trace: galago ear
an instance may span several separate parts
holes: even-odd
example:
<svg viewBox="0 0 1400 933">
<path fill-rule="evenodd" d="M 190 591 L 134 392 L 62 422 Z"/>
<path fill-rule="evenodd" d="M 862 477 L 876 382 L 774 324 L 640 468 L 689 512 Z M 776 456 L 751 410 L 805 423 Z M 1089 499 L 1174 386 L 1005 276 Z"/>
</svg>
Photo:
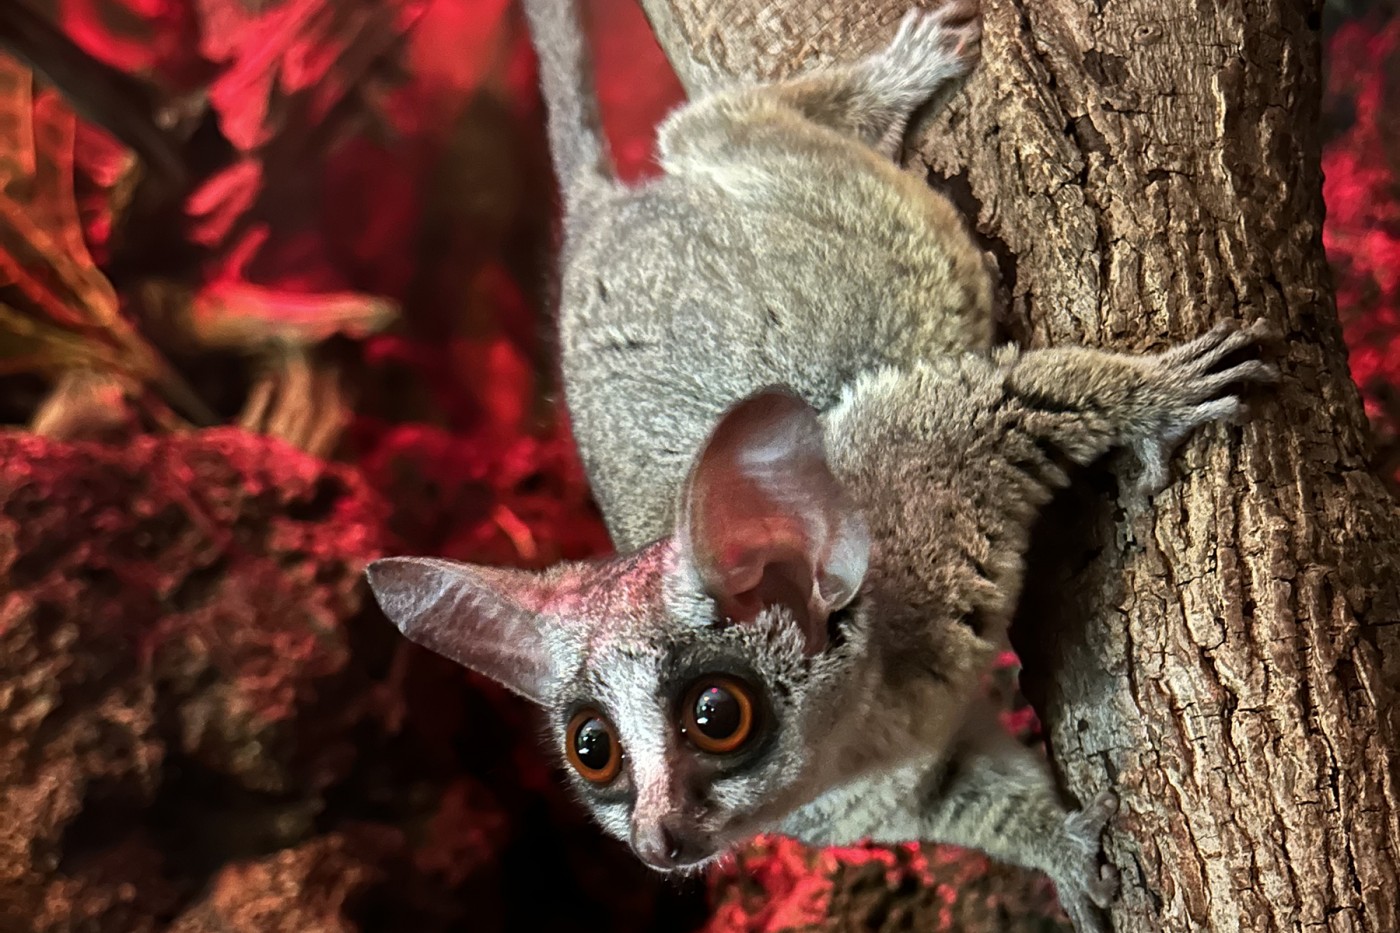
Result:
<svg viewBox="0 0 1400 933">
<path fill-rule="evenodd" d="M 732 619 L 750 621 L 767 606 L 784 604 L 801 624 L 809 655 L 826 648 L 828 616 L 856 597 L 864 578 L 870 553 L 867 525 L 853 501 L 830 470 L 817 413 L 805 400 L 783 389 L 764 389 L 746 398 L 724 414 L 693 463 L 682 494 L 678 531 L 683 548 L 708 591 Z"/>
<path fill-rule="evenodd" d="M 549 592 L 538 574 L 516 569 L 478 566 L 438 558 L 398 557 L 373 561 L 366 570 L 371 589 L 385 614 L 409 639 L 498 682 L 519 695 L 540 704 L 553 671 L 539 616 Z"/>
</svg>

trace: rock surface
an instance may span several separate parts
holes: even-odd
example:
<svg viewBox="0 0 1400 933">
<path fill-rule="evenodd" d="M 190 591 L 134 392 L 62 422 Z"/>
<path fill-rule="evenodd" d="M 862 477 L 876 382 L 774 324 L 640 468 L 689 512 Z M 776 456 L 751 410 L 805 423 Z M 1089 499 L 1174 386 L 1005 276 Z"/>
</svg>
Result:
<svg viewBox="0 0 1400 933">
<path fill-rule="evenodd" d="M 280 443 L 228 428 L 168 438 L 137 438 L 120 447 L 61 443 L 21 434 L 0 435 L 0 813 L 0 930 L 4 933 L 258 931 L 589 929 L 640 930 L 669 919 L 655 880 L 583 822 L 534 746 L 535 725 L 519 704 L 400 639 L 372 606 L 360 571 L 385 548 L 387 508 L 355 470 L 325 464 Z M 552 887 L 550 899 L 531 896 L 540 884 Z"/>
</svg>

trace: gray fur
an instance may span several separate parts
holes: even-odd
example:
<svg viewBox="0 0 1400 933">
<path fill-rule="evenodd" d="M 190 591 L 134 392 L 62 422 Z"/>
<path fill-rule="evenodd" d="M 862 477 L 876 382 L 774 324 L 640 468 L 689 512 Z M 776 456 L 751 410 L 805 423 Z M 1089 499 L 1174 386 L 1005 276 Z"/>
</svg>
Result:
<svg viewBox="0 0 1400 933">
<path fill-rule="evenodd" d="M 552 154 L 569 214 L 585 208 L 581 201 L 587 193 L 604 189 L 611 176 L 609 156 L 598 112 L 591 65 L 584 33 L 572 0 L 554 0 L 524 5 L 533 36 L 549 35 L 553 41 L 536 45 L 544 96 L 549 103 L 548 117 Z"/>
<path fill-rule="evenodd" d="M 812 843 L 921 839 L 959 843 L 1050 874 L 1075 924 L 1093 930 L 1117 880 L 1100 862 L 1100 832 L 1117 805 L 1107 792 L 1076 813 L 1064 809 L 1040 759 L 1001 733 L 980 694 L 980 680 L 1001 648 L 1019 594 L 1030 524 L 1074 464 L 1088 464 L 1116 446 L 1132 449 L 1144 465 L 1140 498 L 1165 483 L 1170 450 L 1195 428 L 1237 412 L 1230 386 L 1273 377 L 1261 362 L 1227 366 L 1227 357 L 1262 339 L 1262 329 L 1224 324 L 1197 340 L 1157 355 L 1133 356 L 1083 348 L 991 348 L 992 289 L 982 257 L 950 203 L 874 151 L 923 101 L 945 98 L 976 62 L 981 25 L 969 0 L 908 16 L 888 49 L 858 63 L 785 82 L 720 91 L 682 108 L 661 128 L 662 178 L 627 189 L 598 169 L 600 146 L 572 3 L 529 0 L 567 208 L 560 325 L 566 393 L 580 450 L 621 556 L 527 575 L 405 557 L 375 563 L 370 579 L 386 612 L 410 636 L 542 703 L 560 749 L 571 713 L 587 705 L 611 719 L 627 757 L 618 778 L 601 790 L 569 771 L 598 822 L 660 868 L 691 869 L 761 831 L 780 831 Z M 680 697 L 700 673 L 736 673 L 758 687 L 764 716 L 753 749 L 726 757 L 700 753 L 678 729 Z"/>
</svg>

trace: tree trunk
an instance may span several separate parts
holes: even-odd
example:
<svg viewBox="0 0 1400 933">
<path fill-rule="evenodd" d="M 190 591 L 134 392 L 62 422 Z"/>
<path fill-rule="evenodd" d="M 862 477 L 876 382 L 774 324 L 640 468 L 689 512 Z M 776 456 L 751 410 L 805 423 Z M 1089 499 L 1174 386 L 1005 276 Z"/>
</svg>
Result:
<svg viewBox="0 0 1400 933">
<path fill-rule="evenodd" d="M 1145 351 L 1197 335 L 1221 318 L 1269 318 L 1283 328 L 1285 382 L 1246 425 L 1202 431 L 1176 457 L 1176 481 L 1140 519 L 1122 515 L 1111 472 L 1095 471 L 1050 509 L 1039 532 L 1016 638 L 1025 668 L 1023 683 L 1043 716 L 1054 761 L 1070 794 L 1083 802 L 1104 785 L 1118 788 L 1124 808 L 1109 830 L 1108 850 L 1124 881 L 1113 916 L 1117 930 L 1325 930 L 1386 932 L 1400 929 L 1400 830 L 1395 689 L 1400 680 L 1400 510 L 1369 467 L 1369 429 L 1348 371 L 1321 240 L 1319 3 L 1296 0 L 986 0 L 982 68 L 917 149 L 931 176 L 964 206 L 1001 264 L 1012 332 L 1034 345 L 1078 343 Z M 881 43 L 910 0 L 833 4 L 813 0 L 642 0 L 681 81 L 694 91 L 719 75 L 777 76 L 822 60 L 850 58 Z"/>
</svg>

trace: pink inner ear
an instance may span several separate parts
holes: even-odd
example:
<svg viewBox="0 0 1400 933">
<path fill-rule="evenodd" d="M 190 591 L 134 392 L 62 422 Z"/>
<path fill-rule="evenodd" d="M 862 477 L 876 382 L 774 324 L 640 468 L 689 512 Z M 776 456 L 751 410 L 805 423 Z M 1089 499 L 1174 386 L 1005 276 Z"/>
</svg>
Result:
<svg viewBox="0 0 1400 933">
<path fill-rule="evenodd" d="M 710 537 L 712 547 L 693 554 L 708 589 L 728 610 L 726 614 L 739 621 L 751 621 L 765 606 L 778 602 L 788 605 L 796 612 L 807 613 L 814 590 L 814 572 L 810 557 L 810 543 L 796 524 L 782 516 L 749 514 L 747 521 L 722 514 L 722 510 L 706 524 L 715 531 Z"/>
<path fill-rule="evenodd" d="M 728 616 L 738 621 L 753 621 L 766 606 L 781 605 L 790 610 L 802 628 L 811 653 L 826 645 L 826 615 L 852 597 L 864 574 L 868 545 L 864 522 L 827 465 L 817 414 L 805 401 L 785 391 L 765 390 L 738 404 L 721 419 L 692 468 L 685 487 L 680 534 L 702 580 Z"/>
<path fill-rule="evenodd" d="M 788 562 L 765 564 L 760 569 L 753 586 L 719 596 L 717 601 L 724 617 L 743 624 L 752 623 L 766 609 L 781 607 L 787 609 L 804 634 L 807 653 L 814 654 L 822 650 L 826 644 L 825 614 L 813 605 L 810 583 L 812 571 L 795 559 Z"/>
<path fill-rule="evenodd" d="M 714 551 L 711 557 L 714 565 L 713 584 L 723 594 L 731 595 L 757 587 L 769 565 L 788 562 L 806 563 L 808 543 L 800 528 L 791 520 L 778 516 L 753 515 L 748 522 L 731 522 L 731 528 L 743 533 L 745 537 L 717 531 Z M 717 516 L 715 521 L 726 521 L 726 516 Z"/>
</svg>

